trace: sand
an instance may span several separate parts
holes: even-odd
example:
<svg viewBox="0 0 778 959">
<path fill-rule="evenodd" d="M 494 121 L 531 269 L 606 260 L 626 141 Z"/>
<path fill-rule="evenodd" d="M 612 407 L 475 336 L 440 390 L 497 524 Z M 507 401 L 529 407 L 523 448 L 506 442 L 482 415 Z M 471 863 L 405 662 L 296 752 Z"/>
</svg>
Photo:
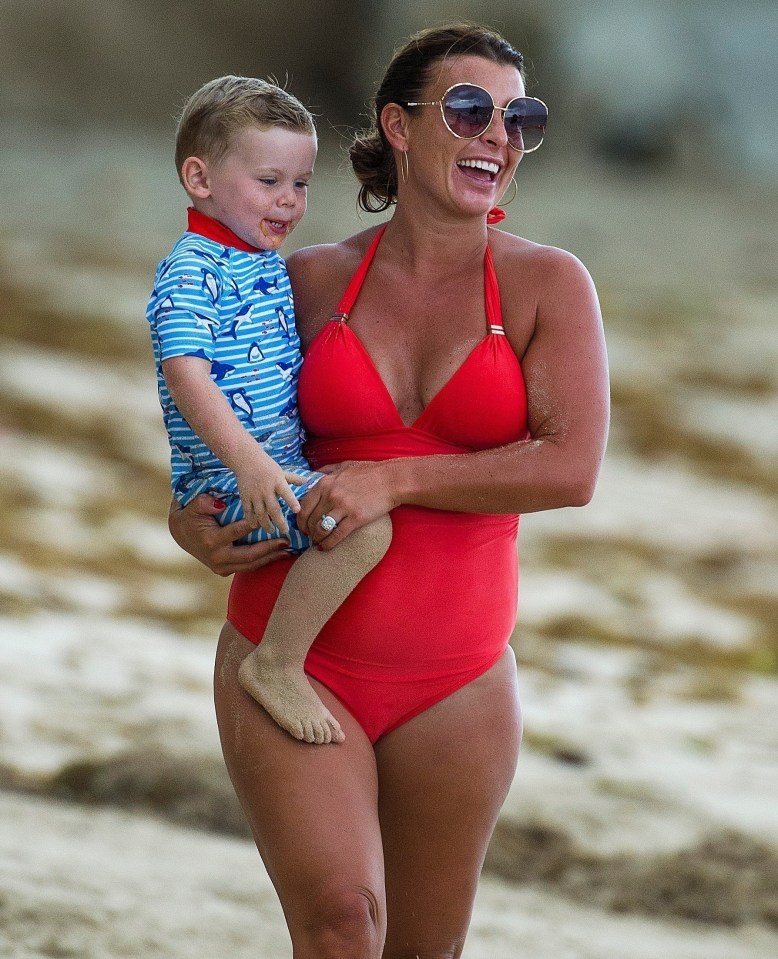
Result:
<svg viewBox="0 0 778 959">
<path fill-rule="evenodd" d="M 591 268 L 602 294 L 613 374 L 614 414 L 611 444 L 596 497 L 589 507 L 522 518 L 521 618 L 512 642 L 518 657 L 527 733 L 518 772 L 488 857 L 465 957 L 560 959 L 766 959 L 778 954 L 778 489 L 778 369 L 775 192 L 685 181 L 629 180 L 593 169 L 529 171 L 506 226 L 574 249 Z M 18 150 L 4 158 L 10 199 L 0 218 L 0 475 L 6 500 L 0 538 L 0 956 L 288 957 L 290 949 L 272 889 L 247 834 L 220 759 L 209 681 L 226 586 L 176 549 L 165 529 L 167 465 L 143 311 L 152 268 L 179 230 L 180 200 L 163 156 L 150 144 L 119 143 L 107 140 L 63 145 L 55 168 Z M 355 225 L 351 187 L 327 166 L 300 243 Z M 63 170 L 80 184 L 76 193 L 55 189 Z M 120 210 L 109 199 L 117 176 L 126 197 Z"/>
</svg>

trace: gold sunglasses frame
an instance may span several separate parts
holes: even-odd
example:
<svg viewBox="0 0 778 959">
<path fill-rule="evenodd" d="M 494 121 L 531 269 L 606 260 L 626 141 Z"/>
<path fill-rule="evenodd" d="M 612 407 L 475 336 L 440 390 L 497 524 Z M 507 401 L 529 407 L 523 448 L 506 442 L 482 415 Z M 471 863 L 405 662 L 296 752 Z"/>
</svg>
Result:
<svg viewBox="0 0 778 959">
<path fill-rule="evenodd" d="M 541 104 L 546 111 L 546 118 L 548 118 L 548 108 L 544 101 L 534 97 L 514 97 L 505 108 L 498 107 L 489 91 L 477 84 L 466 82 L 458 82 L 447 89 L 439 100 L 431 101 L 406 102 L 405 107 L 413 107 L 431 105 L 438 105 L 445 125 L 451 134 L 459 139 L 468 140 L 476 139 L 488 130 L 493 121 L 495 111 L 503 113 L 503 126 L 505 114 L 516 100 L 531 100 Z M 444 105 L 446 98 L 451 91 L 462 86 L 472 87 L 482 91 L 488 96 L 492 103 L 492 112 L 488 122 L 481 132 L 469 137 L 456 133 L 447 122 L 444 110 Z M 536 151 L 542 144 L 545 137 L 545 128 L 539 144 L 529 149 L 521 149 L 508 142 L 508 146 L 516 152 L 524 154 Z"/>
</svg>

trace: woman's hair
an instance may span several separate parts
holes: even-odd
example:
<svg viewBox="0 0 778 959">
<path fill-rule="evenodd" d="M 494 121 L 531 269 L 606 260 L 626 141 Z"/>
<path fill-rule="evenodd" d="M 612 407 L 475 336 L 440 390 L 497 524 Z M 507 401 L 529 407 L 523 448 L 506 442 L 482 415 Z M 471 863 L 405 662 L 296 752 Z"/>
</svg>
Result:
<svg viewBox="0 0 778 959">
<path fill-rule="evenodd" d="M 439 27 L 429 28 L 412 36 L 402 48 L 395 52 L 374 98 L 370 129 L 356 135 L 349 152 L 353 170 L 361 185 L 358 197 L 358 206 L 368 212 L 380 212 L 392 205 L 397 199 L 397 171 L 391 147 L 380 124 L 381 111 L 389 103 L 403 104 L 419 100 L 437 65 L 448 58 L 466 55 L 480 57 L 496 63 L 514 66 L 523 77 L 523 56 L 500 35 L 482 26 L 460 23 Z"/>
<path fill-rule="evenodd" d="M 266 129 L 278 126 L 298 132 L 315 135 L 314 118 L 297 98 L 276 85 L 261 79 L 227 75 L 210 81 L 197 90 L 185 103 L 178 124 L 176 133 L 175 162 L 180 179 L 182 164 L 189 156 L 196 156 L 215 164 L 224 158 L 236 136 L 244 130 L 250 128 Z"/>
</svg>

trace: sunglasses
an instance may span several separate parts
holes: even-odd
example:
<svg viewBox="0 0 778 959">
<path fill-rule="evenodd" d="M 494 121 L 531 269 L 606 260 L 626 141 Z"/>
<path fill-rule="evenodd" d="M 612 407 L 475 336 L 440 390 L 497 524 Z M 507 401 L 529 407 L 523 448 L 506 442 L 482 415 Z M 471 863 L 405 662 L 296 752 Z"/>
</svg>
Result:
<svg viewBox="0 0 778 959">
<path fill-rule="evenodd" d="M 518 151 L 528 153 L 537 149 L 543 141 L 549 110 L 541 100 L 531 97 L 516 97 L 504 108 L 496 106 L 490 93 L 478 85 L 466 83 L 459 83 L 450 87 L 439 100 L 422 102 L 406 102 L 406 107 L 439 105 L 445 125 L 454 136 L 463 139 L 473 139 L 482 135 L 490 127 L 495 111 L 502 113 L 509 146 Z"/>
</svg>

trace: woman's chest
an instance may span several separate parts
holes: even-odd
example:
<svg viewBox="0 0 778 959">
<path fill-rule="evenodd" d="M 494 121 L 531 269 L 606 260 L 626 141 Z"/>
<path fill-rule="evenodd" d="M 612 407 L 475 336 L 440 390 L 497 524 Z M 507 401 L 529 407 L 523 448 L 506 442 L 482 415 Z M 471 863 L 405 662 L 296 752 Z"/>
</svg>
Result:
<svg viewBox="0 0 778 959">
<path fill-rule="evenodd" d="M 348 321 L 351 329 L 369 355 L 376 370 L 405 422 L 412 422 L 461 366 L 489 332 L 482 297 L 468 295 L 463 298 L 439 295 L 434 298 L 409 289 L 360 298 Z"/>
</svg>

